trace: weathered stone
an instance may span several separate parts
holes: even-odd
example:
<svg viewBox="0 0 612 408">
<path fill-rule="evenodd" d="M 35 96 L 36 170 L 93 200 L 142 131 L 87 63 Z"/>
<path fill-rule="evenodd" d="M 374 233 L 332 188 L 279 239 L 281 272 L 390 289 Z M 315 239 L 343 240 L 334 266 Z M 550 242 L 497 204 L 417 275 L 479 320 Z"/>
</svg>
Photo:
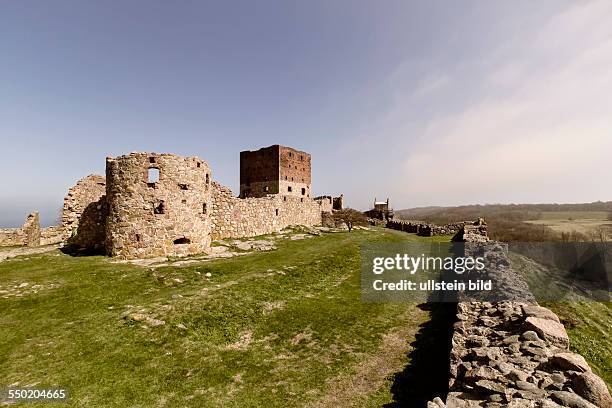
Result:
<svg viewBox="0 0 612 408">
<path fill-rule="evenodd" d="M 505 389 L 505 387 L 499 383 L 494 381 L 488 380 L 480 380 L 475 383 L 475 384 L 478 389 L 488 393 L 503 393 Z"/>
<path fill-rule="evenodd" d="M 515 382 L 517 388 L 521 390 L 524 390 L 529 391 L 537 389 L 537 386 L 534 384 L 526 381 L 520 380 L 519 380 Z"/>
<path fill-rule="evenodd" d="M 551 364 L 563 370 L 569 370 L 581 372 L 585 372 L 591 370 L 588 364 L 584 358 L 580 355 L 574 353 L 568 352 L 562 352 L 554 355 L 550 360 Z"/>
<path fill-rule="evenodd" d="M 539 338 L 536 332 L 532 331 L 525 331 L 521 336 L 521 340 L 528 341 L 534 341 L 539 340 Z"/>
<path fill-rule="evenodd" d="M 598 408 L 598 407 L 576 394 L 566 391 L 555 391 L 551 394 L 551 398 L 556 402 L 560 404 L 565 407 L 572 408 Z"/>
<path fill-rule="evenodd" d="M 533 317 L 528 317 L 525 322 L 525 327 L 534 331 L 540 336 L 555 346 L 566 349 L 569 347 L 569 338 L 562 324 L 559 323 L 552 320 Z"/>
<path fill-rule="evenodd" d="M 589 371 L 587 371 L 575 377 L 572 381 L 574 391 L 588 401 L 600 407 L 612 407 L 612 399 L 605 382 L 600 377 Z"/>
<path fill-rule="evenodd" d="M 41 244 L 41 231 L 38 212 L 35 212 L 28 215 L 22 227 L 18 228 L 4 228 L 0 229 L 0 246 L 25 246 L 36 247 Z"/>
<path fill-rule="evenodd" d="M 522 309 L 526 317 L 535 317 L 539 318 L 552 320 L 558 323 L 560 323 L 558 316 L 550 310 L 546 308 L 538 306 L 532 305 L 523 305 Z"/>
</svg>

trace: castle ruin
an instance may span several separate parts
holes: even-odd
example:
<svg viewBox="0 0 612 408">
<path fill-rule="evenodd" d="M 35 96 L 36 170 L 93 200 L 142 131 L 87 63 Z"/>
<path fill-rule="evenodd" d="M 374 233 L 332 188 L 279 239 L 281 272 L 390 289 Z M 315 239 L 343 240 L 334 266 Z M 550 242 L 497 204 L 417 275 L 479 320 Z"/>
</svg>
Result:
<svg viewBox="0 0 612 408">
<path fill-rule="evenodd" d="M 77 251 L 95 252 L 126 259 L 173 255 L 177 256 L 202 253 L 210 247 L 212 239 L 240 238 L 272 233 L 293 225 L 320 225 L 323 216 L 342 206 L 343 197 L 324 196 L 311 199 L 311 156 L 307 153 L 278 144 L 255 151 L 245 151 L 240 153 L 240 196 L 236 197 L 230 189 L 214 181 L 208 163 L 197 157 L 182 157 L 177 155 L 140 152 L 106 159 L 106 176 L 90 175 L 80 180 L 69 191 L 64 200 L 61 228 L 56 227 L 63 241 Z"/>
</svg>

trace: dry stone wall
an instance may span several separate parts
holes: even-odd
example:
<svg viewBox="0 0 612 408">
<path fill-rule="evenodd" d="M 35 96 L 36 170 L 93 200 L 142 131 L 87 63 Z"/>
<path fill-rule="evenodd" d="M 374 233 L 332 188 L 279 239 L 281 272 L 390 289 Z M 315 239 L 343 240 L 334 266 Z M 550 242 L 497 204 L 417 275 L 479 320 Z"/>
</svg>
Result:
<svg viewBox="0 0 612 408">
<path fill-rule="evenodd" d="M 198 157 L 181 157 L 169 154 L 141 153 L 132 153 L 118 158 L 107 158 L 106 168 L 108 215 L 106 225 L 106 250 L 109 255 L 124 258 L 138 258 L 154 256 L 181 255 L 200 253 L 210 246 L 212 197 L 211 190 L 211 174 L 208 164 Z"/>
<path fill-rule="evenodd" d="M 58 244 L 64 241 L 64 228 L 60 225 L 54 226 L 43 228 L 41 230 L 41 236 L 40 245 L 42 246 L 49 245 Z"/>
<path fill-rule="evenodd" d="M 535 408 L 551 408 L 568 407 L 579 408 L 612 408 L 612 401 L 606 383 L 593 372 L 583 357 L 570 351 L 570 341 L 564 326 L 552 311 L 537 304 L 527 285 L 511 267 L 503 245 L 495 242 L 482 246 L 483 237 L 473 225 L 466 225 L 461 235 L 466 242 L 466 253 L 474 253 L 486 247 L 486 269 L 509 300 L 499 302 L 477 301 L 464 301 L 472 298 L 468 293 L 461 294 L 457 306 L 457 320 L 453 328 L 450 368 L 449 391 L 445 403 L 439 397 L 428 403 L 428 408 L 516 407 Z"/>
<path fill-rule="evenodd" d="M 414 233 L 420 236 L 451 235 L 458 233 L 466 224 L 471 224 L 473 221 L 467 221 L 447 224 L 445 225 L 439 225 L 417 221 L 399 220 L 388 220 L 386 223 L 387 228 L 398 230 L 410 233 Z M 484 230 L 486 236 L 486 227 Z"/>
<path fill-rule="evenodd" d="M 297 225 L 304 225 L 308 226 L 321 224 L 322 204 L 310 198 L 281 195 L 272 195 L 256 198 L 239 198 L 234 196 L 229 188 L 213 182 L 213 210 L 211 215 L 212 221 L 212 239 L 236 238 L 260 235 L 276 232 L 288 226 Z"/>
<path fill-rule="evenodd" d="M 28 215 L 25 222 L 21 228 L 6 228 L 0 229 L 0 246 L 39 246 L 41 243 L 41 231 L 38 211 Z"/>
</svg>

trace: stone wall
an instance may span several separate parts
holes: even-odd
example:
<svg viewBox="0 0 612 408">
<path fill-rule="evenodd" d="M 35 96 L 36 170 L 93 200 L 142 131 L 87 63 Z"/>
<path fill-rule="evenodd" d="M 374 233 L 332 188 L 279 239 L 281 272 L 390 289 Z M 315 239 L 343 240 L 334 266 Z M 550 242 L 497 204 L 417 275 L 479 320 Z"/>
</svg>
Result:
<svg viewBox="0 0 612 408">
<path fill-rule="evenodd" d="M 24 236 L 22 228 L 0 228 L 0 246 L 19 246 L 24 245 Z"/>
<path fill-rule="evenodd" d="M 276 232 L 288 226 L 297 225 L 304 225 L 308 226 L 321 224 L 322 204 L 309 198 L 281 195 L 273 195 L 257 198 L 239 198 L 234 196 L 229 188 L 213 182 L 213 208 L 211 216 L 212 220 L 212 239 L 236 238 L 260 235 Z"/>
<path fill-rule="evenodd" d="M 445 225 L 437 225 L 418 221 L 398 220 L 388 220 L 386 224 L 387 228 L 389 228 L 415 234 L 422 236 L 449 235 L 454 235 L 462 229 L 464 225 L 472 223 L 472 221 L 467 221 L 447 224 Z"/>
<path fill-rule="evenodd" d="M 74 186 L 69 189 L 64 201 L 62 212 L 62 226 L 64 230 L 64 240 L 77 235 L 79 227 L 79 222 L 83 213 L 88 206 L 99 201 L 106 194 L 106 177 L 99 175 L 91 174 L 79 180 Z"/>
<path fill-rule="evenodd" d="M 16 228 L 6 228 L 0 229 L 0 246 L 37 246 L 41 245 L 41 232 L 38 212 L 35 212 L 28 215 L 22 227 Z"/>
<path fill-rule="evenodd" d="M 314 198 L 314 200 L 320 204 L 322 212 L 331 213 L 334 208 L 333 207 L 333 202 L 334 198 L 331 196 L 319 196 Z"/>
<path fill-rule="evenodd" d="M 487 251 L 486 266 L 489 275 L 509 300 L 497 302 L 479 301 L 462 301 L 468 299 L 467 294 L 460 295 L 457 307 L 457 321 L 453 328 L 450 364 L 449 392 L 444 403 L 440 397 L 428 403 L 428 408 L 514 407 L 553 408 L 565 407 L 600 408 L 612 407 L 612 399 L 604 381 L 594 374 L 583 357 L 569 350 L 570 340 L 558 317 L 549 309 L 539 306 L 531 294 L 527 285 L 510 265 L 503 244 L 493 242 L 485 245 Z M 467 225 L 463 235 L 468 254 L 482 249 L 482 235 L 473 232 L 475 225 Z"/>
<path fill-rule="evenodd" d="M 41 230 L 41 237 L 40 244 L 41 246 L 48 245 L 58 244 L 63 242 L 65 234 L 64 229 L 61 225 L 59 226 L 54 226 L 43 228 Z"/>
<path fill-rule="evenodd" d="M 211 173 L 207 163 L 196 157 L 184 157 L 168 154 L 144 153 L 132 153 L 128 155 L 107 159 L 106 170 L 108 214 L 106 222 L 106 251 L 108 255 L 124 258 L 138 258 L 154 256 L 181 255 L 200 253 L 205 251 L 210 245 L 212 197 L 211 190 Z"/>
</svg>

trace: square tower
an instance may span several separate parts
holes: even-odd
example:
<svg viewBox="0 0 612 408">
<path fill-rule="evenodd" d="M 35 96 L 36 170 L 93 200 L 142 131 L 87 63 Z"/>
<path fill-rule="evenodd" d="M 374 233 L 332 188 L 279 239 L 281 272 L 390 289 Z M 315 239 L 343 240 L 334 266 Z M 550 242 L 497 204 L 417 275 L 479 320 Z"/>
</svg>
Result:
<svg viewBox="0 0 612 408">
<path fill-rule="evenodd" d="M 241 151 L 240 156 L 240 197 L 261 197 L 271 194 L 291 195 L 304 198 L 311 197 L 311 154 L 288 147 L 274 145 L 254 151 Z"/>
</svg>

